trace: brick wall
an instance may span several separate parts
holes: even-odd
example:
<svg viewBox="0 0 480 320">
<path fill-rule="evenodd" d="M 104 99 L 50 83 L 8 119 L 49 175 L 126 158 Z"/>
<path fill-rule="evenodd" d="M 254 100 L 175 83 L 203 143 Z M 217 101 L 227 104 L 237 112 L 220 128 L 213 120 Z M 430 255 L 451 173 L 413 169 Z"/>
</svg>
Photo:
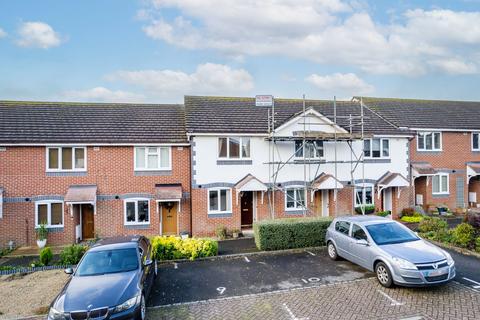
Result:
<svg viewBox="0 0 480 320">
<path fill-rule="evenodd" d="M 151 175 L 139 176 L 134 174 L 134 147 L 106 146 L 101 146 L 98 151 L 94 151 L 92 146 L 87 148 L 87 174 L 80 176 L 49 176 L 46 172 L 46 152 L 45 147 L 7 147 L 6 151 L 0 152 L 0 185 L 4 190 L 4 202 L 3 219 L 0 219 L 0 247 L 10 240 L 15 240 L 18 245 L 34 243 L 35 205 L 31 199 L 40 196 L 64 196 L 70 185 L 87 184 L 97 184 L 97 195 L 105 195 L 112 196 L 112 200 L 97 200 L 97 213 L 94 218 L 95 230 L 102 236 L 137 233 L 148 235 L 158 234 L 160 229 L 160 222 L 154 198 L 150 202 L 150 226 L 134 229 L 123 225 L 124 217 L 122 196 L 138 193 L 154 196 L 155 184 L 164 183 L 182 183 L 183 192 L 190 193 L 190 151 L 188 147 L 172 147 L 172 171 L 165 175 Z M 71 216 L 67 205 L 64 205 L 64 226 L 63 231 L 51 232 L 48 237 L 48 244 L 69 243 L 75 241 L 75 226 L 78 222 L 78 214 Z M 190 231 L 190 199 L 183 199 L 179 216 L 179 231 Z"/>
</svg>

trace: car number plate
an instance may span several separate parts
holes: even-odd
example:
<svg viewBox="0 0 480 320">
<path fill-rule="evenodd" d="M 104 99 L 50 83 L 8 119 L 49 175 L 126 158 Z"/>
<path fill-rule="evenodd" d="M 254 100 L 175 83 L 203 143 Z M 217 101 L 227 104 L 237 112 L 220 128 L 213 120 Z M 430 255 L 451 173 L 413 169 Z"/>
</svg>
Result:
<svg viewBox="0 0 480 320">
<path fill-rule="evenodd" d="M 444 274 L 447 273 L 446 270 L 442 269 L 438 269 L 440 270 L 426 271 L 424 272 L 424 276 L 428 277 L 439 276 Z"/>
</svg>

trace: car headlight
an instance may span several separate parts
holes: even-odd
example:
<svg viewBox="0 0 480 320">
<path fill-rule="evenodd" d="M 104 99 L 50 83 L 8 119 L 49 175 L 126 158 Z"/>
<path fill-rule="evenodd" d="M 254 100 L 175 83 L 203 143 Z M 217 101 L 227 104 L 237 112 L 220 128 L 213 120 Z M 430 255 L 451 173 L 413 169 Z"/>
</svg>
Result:
<svg viewBox="0 0 480 320">
<path fill-rule="evenodd" d="M 404 259 L 396 257 L 393 257 L 392 259 L 396 265 L 402 269 L 413 270 L 417 270 L 417 267 L 412 263 Z"/>
<path fill-rule="evenodd" d="M 454 261 L 450 254 L 446 251 L 442 250 L 445 257 L 446 257 L 447 263 L 450 267 L 451 266 L 454 264 Z"/>
<path fill-rule="evenodd" d="M 63 320 L 67 319 L 66 315 L 64 313 L 57 310 L 52 307 L 49 311 L 48 318 L 50 320 Z"/>
<path fill-rule="evenodd" d="M 115 313 L 121 312 L 129 309 L 135 306 L 140 303 L 141 298 L 141 294 L 138 294 L 138 295 L 134 297 L 115 307 L 114 312 Z"/>
</svg>

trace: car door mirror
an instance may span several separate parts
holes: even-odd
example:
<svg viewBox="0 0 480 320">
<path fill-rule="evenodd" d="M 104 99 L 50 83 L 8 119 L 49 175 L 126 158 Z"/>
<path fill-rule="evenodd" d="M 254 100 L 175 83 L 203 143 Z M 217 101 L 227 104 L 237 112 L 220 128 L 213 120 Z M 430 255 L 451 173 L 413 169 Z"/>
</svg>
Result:
<svg viewBox="0 0 480 320">
<path fill-rule="evenodd" d="M 66 268 L 64 271 L 65 273 L 69 275 L 73 274 L 74 270 L 73 272 L 73 268 Z"/>
<path fill-rule="evenodd" d="M 363 239 L 358 239 L 357 241 L 356 239 L 356 244 L 359 245 L 365 246 L 369 246 L 369 244 L 367 240 Z"/>
<path fill-rule="evenodd" d="M 153 264 L 153 261 L 149 259 L 146 259 L 143 264 L 144 267 L 149 266 Z"/>
</svg>

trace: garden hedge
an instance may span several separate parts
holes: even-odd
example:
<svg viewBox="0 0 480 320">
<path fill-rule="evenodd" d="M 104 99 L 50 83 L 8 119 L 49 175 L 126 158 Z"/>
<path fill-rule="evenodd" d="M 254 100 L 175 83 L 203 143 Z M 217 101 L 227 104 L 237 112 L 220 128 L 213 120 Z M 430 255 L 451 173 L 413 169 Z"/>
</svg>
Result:
<svg viewBox="0 0 480 320">
<path fill-rule="evenodd" d="M 197 258 L 215 256 L 218 254 L 218 242 L 214 240 L 208 239 L 188 238 L 184 239 L 174 236 L 156 236 L 151 238 L 153 258 L 160 260 L 164 260 L 187 259 L 194 260 Z"/>
<path fill-rule="evenodd" d="M 253 227 L 254 231 L 256 247 L 260 250 L 277 250 L 297 248 L 308 247 L 321 246 L 325 245 L 325 239 L 326 231 L 332 220 L 328 218 L 288 218 L 284 219 L 264 220 L 259 222 L 255 222 Z"/>
</svg>

